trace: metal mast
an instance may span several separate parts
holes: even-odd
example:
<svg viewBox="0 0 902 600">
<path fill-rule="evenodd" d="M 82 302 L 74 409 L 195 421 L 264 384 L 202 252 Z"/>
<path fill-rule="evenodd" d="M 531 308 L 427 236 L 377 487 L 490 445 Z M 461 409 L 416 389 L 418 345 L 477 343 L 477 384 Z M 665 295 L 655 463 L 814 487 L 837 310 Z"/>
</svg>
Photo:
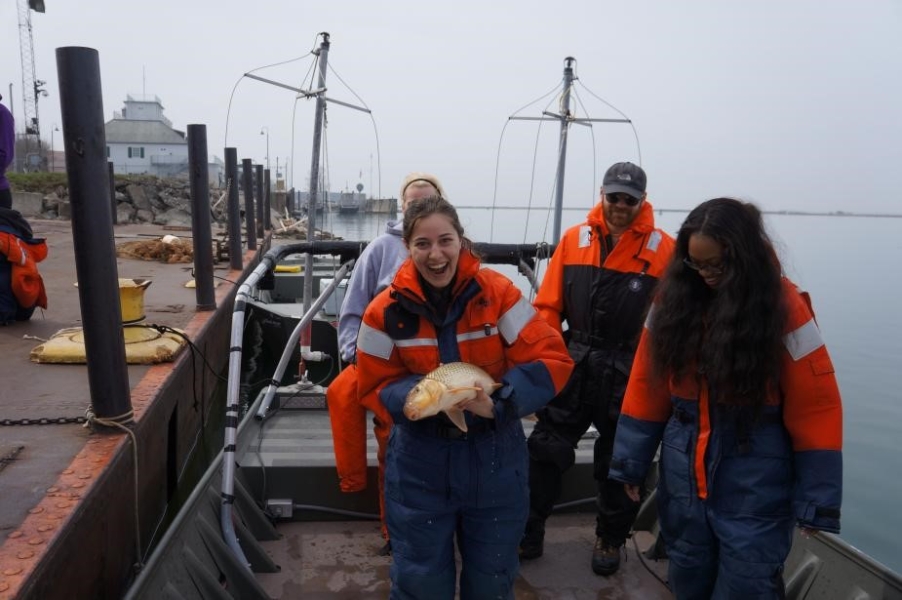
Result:
<svg viewBox="0 0 902 600">
<path fill-rule="evenodd" d="M 573 65 L 576 59 L 572 57 L 566 57 L 563 76 L 563 89 L 559 113 L 553 113 L 543 111 L 543 117 L 509 117 L 509 120 L 529 120 L 536 121 L 557 120 L 560 124 L 560 130 L 559 151 L 555 190 L 555 204 L 552 243 L 556 245 L 559 241 L 560 237 L 566 157 L 569 126 L 574 123 L 589 126 L 594 122 L 619 123 L 630 123 L 630 119 L 584 118 L 576 118 L 571 115 L 570 108 L 570 96 L 573 84 L 575 80 Z"/>
<path fill-rule="evenodd" d="M 22 81 L 23 105 L 25 140 L 24 158 L 28 162 L 29 156 L 35 153 L 41 158 L 40 129 L 38 107 L 38 100 L 41 95 L 47 96 L 47 92 L 43 88 L 47 82 L 36 79 L 33 39 L 31 19 L 31 11 L 45 13 L 44 0 L 18 0 L 18 16 Z M 24 170 L 40 166 L 24 164 Z M 33 138 L 34 144 L 30 143 Z"/>
<path fill-rule="evenodd" d="M 553 228 L 553 244 L 557 244 L 560 237 L 562 213 L 564 179 L 566 163 L 567 144 L 570 114 L 570 95 L 573 82 L 573 57 L 566 57 L 563 78 L 563 91 L 560 112 L 560 131 L 559 154 L 555 192 L 555 204 Z"/>
<path fill-rule="evenodd" d="M 308 196 L 307 222 L 307 242 L 315 242 L 316 205 L 318 197 L 321 143 L 322 139 L 322 131 L 326 102 L 324 93 L 318 93 L 316 97 L 315 117 Z M 330 42 L 328 32 L 321 32 L 322 42 L 317 52 L 319 63 L 319 71 L 317 89 L 326 90 L 325 83 Z M 306 253 L 305 258 L 305 268 L 303 294 L 303 304 L 306 311 L 311 306 L 313 293 L 313 281 L 314 257 L 313 253 Z M 301 333 L 300 348 L 302 360 L 310 352 L 311 336 L 311 328 L 309 324 Z"/>
<path fill-rule="evenodd" d="M 299 97 L 316 97 L 316 105 L 311 164 L 309 183 L 307 238 L 312 244 L 315 240 L 316 203 L 319 192 L 319 178 L 322 132 L 326 102 L 336 104 L 370 114 L 370 109 L 357 106 L 326 96 L 325 82 L 330 44 L 330 35 L 326 32 L 321 32 L 322 40 L 320 47 L 315 52 L 319 61 L 318 86 L 312 90 L 304 90 L 247 72 L 243 76 L 279 87 L 295 91 Z M 305 260 L 304 272 L 303 303 L 306 311 L 312 304 L 314 279 L 313 274 L 313 253 L 307 253 Z M 301 333 L 301 356 L 304 361 L 310 356 L 310 324 Z"/>
</svg>

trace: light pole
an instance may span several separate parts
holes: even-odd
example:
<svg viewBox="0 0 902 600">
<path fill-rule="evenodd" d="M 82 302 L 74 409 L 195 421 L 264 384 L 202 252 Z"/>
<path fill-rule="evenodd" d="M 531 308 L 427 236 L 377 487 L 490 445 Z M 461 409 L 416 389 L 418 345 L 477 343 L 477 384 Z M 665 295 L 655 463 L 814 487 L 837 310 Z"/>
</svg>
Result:
<svg viewBox="0 0 902 600">
<path fill-rule="evenodd" d="M 55 154 L 54 137 L 54 133 L 59 130 L 58 126 L 54 123 L 51 130 L 51 167 L 50 171 L 55 173 Z"/>
<path fill-rule="evenodd" d="M 266 168 L 269 169 L 270 167 L 269 143 L 269 130 L 267 126 L 263 126 L 260 131 L 260 135 L 266 134 Z"/>
</svg>

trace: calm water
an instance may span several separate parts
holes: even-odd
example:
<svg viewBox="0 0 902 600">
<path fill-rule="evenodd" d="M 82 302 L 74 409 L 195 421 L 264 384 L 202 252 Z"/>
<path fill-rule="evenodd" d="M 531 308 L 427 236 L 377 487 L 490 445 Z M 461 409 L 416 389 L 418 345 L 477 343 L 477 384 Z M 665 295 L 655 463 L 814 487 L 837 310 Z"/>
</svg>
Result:
<svg viewBox="0 0 902 600">
<path fill-rule="evenodd" d="M 897 571 L 902 573 L 902 554 L 897 536 L 902 535 L 902 513 L 895 508 L 902 497 L 902 479 L 893 475 L 897 442 L 902 436 L 902 393 L 897 379 L 902 368 L 902 313 L 897 308 L 902 289 L 897 260 L 902 257 L 902 218 L 766 215 L 767 224 L 779 250 L 788 276 L 810 293 L 818 322 L 834 362 L 844 402 L 844 490 L 842 538 Z M 495 211 L 493 228 L 491 211 L 487 209 L 460 209 L 460 215 L 468 235 L 472 240 L 517 243 L 551 240 L 551 227 L 543 213 L 512 210 Z M 386 215 L 349 215 L 327 214 L 320 222 L 322 227 L 348 239 L 370 239 L 383 231 Z M 674 234 L 687 213 L 666 211 L 655 216 L 659 226 Z M 564 210 L 561 229 L 582 221 L 587 209 Z M 527 228 L 531 237 L 523 238 Z"/>
</svg>

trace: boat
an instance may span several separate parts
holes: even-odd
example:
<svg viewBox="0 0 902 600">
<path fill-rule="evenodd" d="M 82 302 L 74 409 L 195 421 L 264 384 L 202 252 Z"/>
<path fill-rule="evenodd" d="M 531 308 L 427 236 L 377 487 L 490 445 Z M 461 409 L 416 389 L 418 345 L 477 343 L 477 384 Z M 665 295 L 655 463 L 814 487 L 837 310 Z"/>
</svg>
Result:
<svg viewBox="0 0 902 600">
<path fill-rule="evenodd" d="M 359 212 L 365 201 L 365 197 L 361 194 L 362 185 L 358 183 L 358 190 L 356 193 L 351 191 L 345 191 L 341 192 L 338 203 L 339 212 L 343 214 L 351 214 Z"/>
<path fill-rule="evenodd" d="M 341 366 L 338 356 L 335 316 L 325 309 L 367 242 L 312 241 L 270 248 L 238 289 L 233 312 L 223 449 L 204 474 L 127 593 L 126 599 L 174 598 L 187 599 L 346 598 L 387 598 L 391 557 L 378 552 L 383 543 L 378 524 L 376 445 L 372 435 L 368 440 L 368 486 L 363 492 L 341 493 L 336 471 L 325 391 Z M 666 583 L 667 560 L 658 535 L 654 492 L 644 501 L 619 572 L 612 577 L 596 577 L 589 568 L 594 536 L 595 484 L 592 475 L 592 437 L 597 434 L 591 428 L 577 452 L 576 463 L 565 475 L 561 499 L 547 525 L 544 558 L 522 563 L 514 591 L 517 599 L 591 598 L 610 597 L 651 599 L 672 597 Z M 902 599 L 902 577 L 828 532 L 805 538 L 797 533 L 783 573 L 788 598 Z M 534 290 L 539 265 L 552 254 L 555 245 L 542 243 L 517 245 L 476 243 L 476 248 L 487 265 L 512 265 Z M 248 362 L 269 362 L 275 368 L 265 376 L 266 387 L 245 406 L 241 391 Z M 253 349 L 283 347 L 283 351 L 265 361 Z M 562 107 L 561 127 L 569 126 Z M 530 430 L 533 422 L 524 418 L 524 429 Z M 299 365 L 297 379 L 288 369 Z M 570 80 L 565 67 L 565 89 Z"/>
<path fill-rule="evenodd" d="M 300 202 L 308 213 L 310 209 L 311 204 L 317 214 L 322 214 L 327 208 L 326 193 L 320 193 L 315 195 L 316 199 L 315 202 L 310 203 L 310 192 L 300 192 Z"/>
</svg>

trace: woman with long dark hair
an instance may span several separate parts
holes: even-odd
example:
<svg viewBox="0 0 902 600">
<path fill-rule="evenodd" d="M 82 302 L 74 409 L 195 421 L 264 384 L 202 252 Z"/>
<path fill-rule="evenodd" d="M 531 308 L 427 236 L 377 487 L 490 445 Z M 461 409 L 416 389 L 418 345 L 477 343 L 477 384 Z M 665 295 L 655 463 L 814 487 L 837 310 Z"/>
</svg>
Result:
<svg viewBox="0 0 902 600">
<path fill-rule="evenodd" d="M 809 299 L 784 274 L 757 207 L 728 197 L 703 202 L 689 214 L 678 234 L 674 257 L 661 283 L 638 348 L 617 431 L 610 477 L 625 483 L 627 493 L 636 499 L 658 445 L 662 441 L 658 501 L 661 529 L 670 559 L 670 583 L 676 598 L 782 598 L 782 566 L 790 548 L 795 524 L 807 535 L 821 530 L 839 532 L 842 481 L 842 409 L 833 366 L 815 321 Z"/>
</svg>

